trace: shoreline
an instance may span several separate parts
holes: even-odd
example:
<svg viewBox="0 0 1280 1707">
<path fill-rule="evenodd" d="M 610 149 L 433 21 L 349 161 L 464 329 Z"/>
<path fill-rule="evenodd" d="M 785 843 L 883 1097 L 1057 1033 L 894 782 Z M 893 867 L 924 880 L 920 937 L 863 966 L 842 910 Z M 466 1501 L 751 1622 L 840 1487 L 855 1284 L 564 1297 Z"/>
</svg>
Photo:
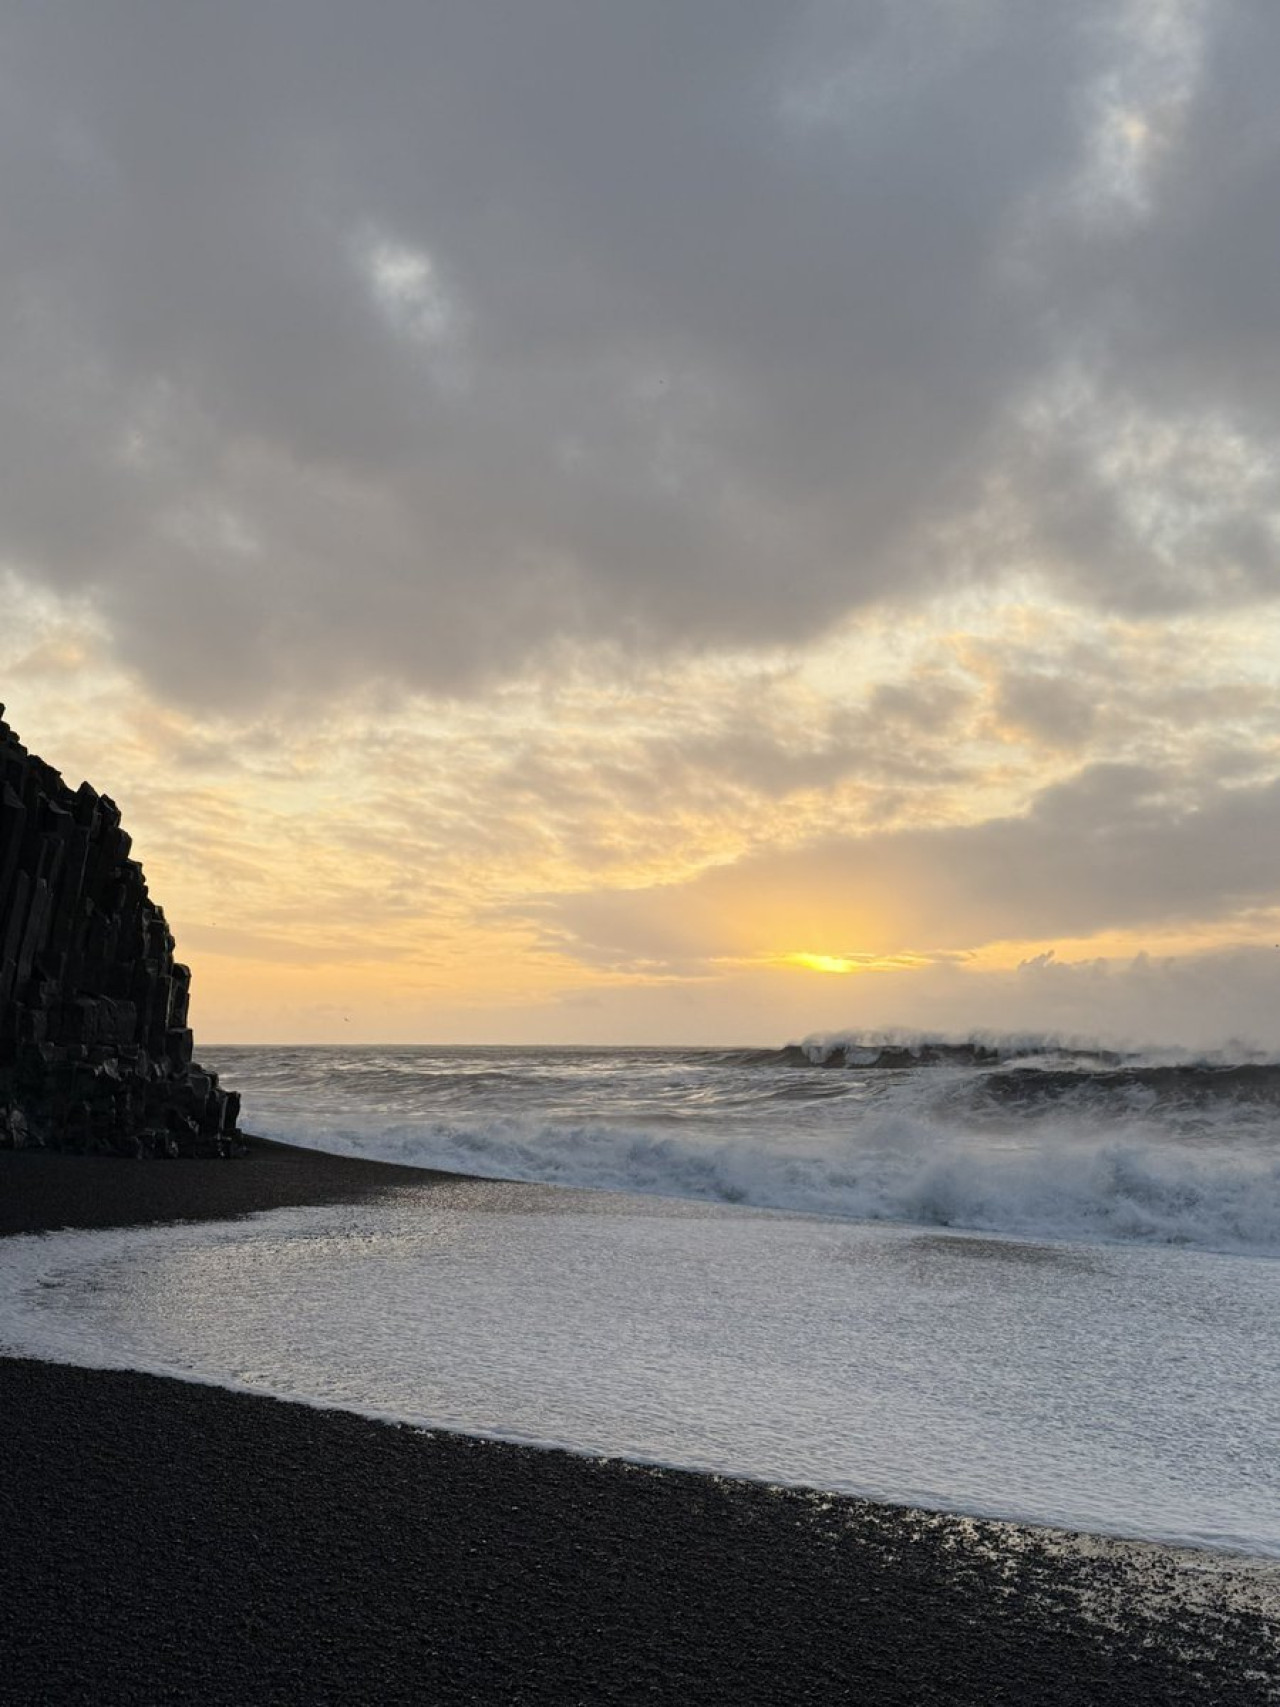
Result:
<svg viewBox="0 0 1280 1707">
<path fill-rule="evenodd" d="M 356 1201 L 410 1184 L 420 1186 L 461 1176 L 394 1163 L 342 1156 L 246 1135 L 247 1154 L 230 1159 L 198 1158 L 136 1160 L 98 1155 L 78 1156 L 39 1149 L 0 1152 L 0 1236 L 67 1229 L 114 1228 L 180 1221 L 233 1219 L 271 1209 Z"/>
<path fill-rule="evenodd" d="M 1280 1570 L 1233 1556 L 1043 1530 L 410 1427 L 166 1377 L 0 1358 L 9 1472 L 0 1500 L 8 1700 L 27 1701 L 731 1702 L 834 1701 L 1258 1703 L 1280 1699 Z M 231 1217 L 284 1206 L 355 1200 L 451 1176 L 253 1139 L 246 1158 L 138 1163 L 22 1152 L 0 1154 L 0 1234 Z"/>
</svg>

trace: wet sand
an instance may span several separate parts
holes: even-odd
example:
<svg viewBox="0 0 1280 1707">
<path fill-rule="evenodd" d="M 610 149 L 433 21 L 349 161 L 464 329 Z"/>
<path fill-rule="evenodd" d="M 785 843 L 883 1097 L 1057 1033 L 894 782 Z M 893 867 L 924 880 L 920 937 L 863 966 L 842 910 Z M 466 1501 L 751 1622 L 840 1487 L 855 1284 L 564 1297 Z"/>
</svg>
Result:
<svg viewBox="0 0 1280 1707">
<path fill-rule="evenodd" d="M 5 1471 L 0 1490 L 0 1677 L 9 1703 L 801 1703 L 1259 1703 L 1280 1701 L 1280 1569 L 1213 1555 L 1089 1539 L 416 1430 L 147 1375 L 0 1359 Z M 423 1186 L 424 1173 L 260 1143 L 241 1161 L 127 1162 L 0 1153 L 0 1233 L 228 1216 Z"/>
</svg>

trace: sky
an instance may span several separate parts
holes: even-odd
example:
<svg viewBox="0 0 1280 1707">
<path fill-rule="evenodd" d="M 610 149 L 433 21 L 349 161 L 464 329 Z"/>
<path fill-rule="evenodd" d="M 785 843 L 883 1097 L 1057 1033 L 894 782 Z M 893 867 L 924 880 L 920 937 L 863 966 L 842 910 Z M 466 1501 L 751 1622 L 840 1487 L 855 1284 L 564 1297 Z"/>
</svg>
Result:
<svg viewBox="0 0 1280 1707">
<path fill-rule="evenodd" d="M 1189 1046 L 1280 1041 L 1280 6 L 1264 0 L 478 0 L 10 1 L 0 22 L 0 695 L 29 747 L 115 798 L 194 975 L 193 1018 L 201 1041 L 760 1043 L 843 1030 L 1017 1031 Z"/>
</svg>

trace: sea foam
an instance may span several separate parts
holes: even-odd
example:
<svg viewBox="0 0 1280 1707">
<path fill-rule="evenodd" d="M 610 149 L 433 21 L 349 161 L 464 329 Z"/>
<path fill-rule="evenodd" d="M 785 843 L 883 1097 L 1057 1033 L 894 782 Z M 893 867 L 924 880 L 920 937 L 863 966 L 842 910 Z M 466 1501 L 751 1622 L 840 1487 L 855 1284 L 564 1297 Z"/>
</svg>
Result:
<svg viewBox="0 0 1280 1707">
<path fill-rule="evenodd" d="M 893 1119 L 860 1134 L 859 1147 L 827 1152 L 769 1148 L 741 1139 L 717 1143 L 614 1127 L 542 1124 L 512 1119 L 483 1122 L 321 1124 L 314 1119 L 265 1121 L 265 1135 L 326 1151 L 487 1178 L 686 1198 L 867 1220 L 974 1229 L 1051 1238 L 1121 1240 L 1280 1255 L 1280 1164 L 1220 1158 L 1197 1160 L 1140 1134 L 1099 1144 L 1060 1128 L 1033 1150 L 983 1145 L 926 1125 Z"/>
<path fill-rule="evenodd" d="M 273 1212 L 250 1221 L 0 1240 L 0 1350 L 55 1360 L 145 1369 L 407 1422 L 928 1506 L 1280 1556 L 1280 1464 L 1273 1449 L 1280 1396 L 1276 1263 L 1163 1246 L 1052 1243 L 772 1214 L 682 1201 L 461 1180 L 407 1188 L 361 1204 Z"/>
<path fill-rule="evenodd" d="M 843 1057 L 841 1071 L 821 1070 L 799 1052 L 359 1050 L 229 1051 L 219 1059 L 246 1091 L 246 1124 L 263 1135 L 330 1151 L 471 1175 L 797 1211 L 858 1220 L 970 1229 L 1047 1238 L 1121 1241 L 1280 1256 L 1280 1152 L 1276 1069 L 1254 1065 L 1210 1066 L 1074 1053 L 1031 1039 L 990 1049 L 991 1058 L 887 1070 Z M 870 1046 L 841 1039 L 841 1051 Z"/>
</svg>

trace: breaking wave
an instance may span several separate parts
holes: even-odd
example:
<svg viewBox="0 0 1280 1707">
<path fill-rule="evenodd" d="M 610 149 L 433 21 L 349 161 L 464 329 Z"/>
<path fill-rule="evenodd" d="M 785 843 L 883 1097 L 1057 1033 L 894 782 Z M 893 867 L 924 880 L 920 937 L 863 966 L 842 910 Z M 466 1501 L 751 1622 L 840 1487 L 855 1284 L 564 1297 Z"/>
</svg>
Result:
<svg viewBox="0 0 1280 1707">
<path fill-rule="evenodd" d="M 245 1092 L 245 1125 L 264 1136 L 335 1152 L 477 1176 L 720 1202 L 751 1207 L 1054 1239 L 1163 1243 L 1280 1256 L 1280 1064 L 1261 1056 L 1190 1057 L 1168 1052 L 1125 1053 L 1047 1038 L 939 1038 L 843 1034 L 775 1050 L 333 1049 L 221 1051 L 217 1066 Z"/>
<path fill-rule="evenodd" d="M 1168 1243 L 1280 1255 L 1280 1164 L 1237 1158 L 1195 1159 L 1136 1132 L 1127 1138 L 1092 1144 L 1075 1132 L 1058 1131 L 1053 1142 L 1030 1150 L 960 1142 L 952 1134 L 895 1120 L 862 1134 L 857 1150 L 846 1154 L 785 1151 L 736 1140 L 710 1144 L 686 1137 L 586 1126 L 537 1125 L 510 1119 L 481 1124 L 344 1125 L 318 1130 L 316 1122 L 268 1122 L 267 1136 L 339 1153 L 476 1176 L 666 1196 L 862 1219 L 913 1223 L 1062 1239 L 1097 1239 Z"/>
</svg>

